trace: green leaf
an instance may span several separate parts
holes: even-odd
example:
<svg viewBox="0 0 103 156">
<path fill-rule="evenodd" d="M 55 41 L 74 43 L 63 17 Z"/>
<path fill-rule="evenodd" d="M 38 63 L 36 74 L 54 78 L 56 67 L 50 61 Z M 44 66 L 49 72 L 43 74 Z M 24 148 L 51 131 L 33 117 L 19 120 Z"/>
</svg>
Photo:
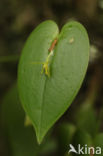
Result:
<svg viewBox="0 0 103 156">
<path fill-rule="evenodd" d="M 88 133 L 93 137 L 98 133 L 100 127 L 100 123 L 98 122 L 101 122 L 97 120 L 96 114 L 94 109 L 90 102 L 91 101 L 85 101 L 87 102 L 83 103 L 84 104 L 80 106 L 76 115 L 76 123 L 79 129 L 80 127 L 81 129 L 86 131 Z"/>
<path fill-rule="evenodd" d="M 10 89 L 10 91 L 5 95 L 2 106 L 2 118 L 4 126 L 4 130 L 6 130 L 6 133 L 8 137 L 9 145 L 11 147 L 11 151 L 13 156 L 32 156 L 37 155 L 38 147 L 38 145 L 35 138 L 35 133 L 34 135 L 32 127 L 25 127 L 24 124 L 25 114 L 21 106 L 18 96 L 17 88 L 15 84 L 14 87 Z"/>
<path fill-rule="evenodd" d="M 72 102 L 78 91 L 84 78 L 86 71 L 88 63 L 89 53 L 89 42 L 87 34 L 84 28 L 80 23 L 76 22 L 70 22 L 65 25 L 59 35 L 58 26 L 52 21 L 45 21 L 38 26 L 31 34 L 26 43 L 22 52 L 19 64 L 18 73 L 18 81 L 19 93 L 21 102 L 35 129 L 38 142 L 40 143 L 47 132 L 51 127 L 62 115 L 65 112 Z M 54 42 L 56 38 L 58 40 L 53 51 L 50 52 L 51 46 Z M 44 68 L 44 72 L 42 75 L 41 72 Z M 40 62 L 45 62 L 45 64 L 40 64 Z M 48 76 L 50 71 L 50 77 Z M 52 55 L 54 56 L 49 56 Z"/>
<path fill-rule="evenodd" d="M 98 149 L 99 146 L 101 149 L 101 154 L 99 155 L 103 156 L 103 133 L 101 133 L 97 135 L 94 140 L 94 146 L 97 151 L 98 152 L 99 152 Z M 97 156 L 97 154 L 94 155 Z"/>
<path fill-rule="evenodd" d="M 74 146 L 77 151 L 78 151 L 78 146 L 80 143 L 81 147 L 84 147 L 84 149 L 86 144 L 88 146 L 86 147 L 91 147 L 92 145 L 92 139 L 90 135 L 85 131 L 80 129 L 78 129 L 75 134 L 74 137 L 72 145 Z M 88 154 L 82 154 L 85 156 L 91 156 Z M 74 156 L 78 155 L 74 153 L 73 156 Z"/>
<path fill-rule="evenodd" d="M 3 129 L 4 135 L 7 135 L 7 140 L 9 144 L 10 152 L 9 156 L 10 155 L 15 156 L 37 156 L 42 153 L 45 154 L 43 155 L 49 154 L 55 151 L 57 146 L 56 143 L 56 142 L 53 138 L 52 139 L 50 134 L 49 134 L 44 141 L 40 146 L 37 144 L 36 137 L 33 130 L 32 126 L 30 126 L 26 127 L 24 124 L 25 117 L 25 113 L 22 108 L 20 103 L 18 95 L 17 87 L 15 84 L 4 97 L 4 99 L 2 105 L 2 119 Z"/>
</svg>

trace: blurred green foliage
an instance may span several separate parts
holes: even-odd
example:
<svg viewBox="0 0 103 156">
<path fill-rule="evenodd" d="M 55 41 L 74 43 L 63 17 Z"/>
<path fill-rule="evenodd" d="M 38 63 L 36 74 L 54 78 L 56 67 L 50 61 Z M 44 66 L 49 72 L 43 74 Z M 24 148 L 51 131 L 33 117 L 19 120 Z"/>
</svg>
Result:
<svg viewBox="0 0 103 156">
<path fill-rule="evenodd" d="M 50 134 L 49 133 L 47 137 L 44 141 L 40 146 L 37 144 L 36 137 L 34 133 L 33 127 L 31 126 L 27 126 L 27 128 L 24 124 L 25 118 L 25 114 L 22 107 L 21 106 L 19 99 L 16 85 L 14 85 L 14 86 L 5 96 L 3 103 L 2 112 L 2 116 L 3 132 L 7 135 L 11 150 L 11 154 L 9 155 L 18 156 L 31 156 L 35 155 L 35 156 L 41 153 L 47 155 L 45 154 L 52 152 L 56 148 L 56 144 L 55 140 L 50 138 Z"/>
<path fill-rule="evenodd" d="M 14 156 L 18 154 L 23 156 L 23 152 L 26 155 L 32 156 L 33 152 L 39 156 L 45 155 L 50 156 L 50 155 L 57 156 L 73 156 L 68 153 L 70 143 L 76 145 L 81 142 L 82 144 L 86 143 L 91 144 L 95 146 L 101 146 L 103 150 L 103 146 L 103 92 L 103 0 L 80 0 L 76 1 L 72 0 L 20 0 L 0 0 L 0 60 L 4 60 L 5 64 L 0 62 L 0 106 L 2 114 L 2 118 L 5 123 L 2 129 L 0 124 L 0 156 Z M 83 85 L 76 99 L 73 103 L 68 111 L 64 115 L 56 124 L 52 132 L 50 132 L 44 143 L 43 147 L 38 147 L 35 138 L 32 127 L 24 127 L 24 121 L 25 115 L 18 101 L 17 92 L 16 88 L 8 90 L 15 81 L 17 77 L 17 60 L 13 62 L 6 63 L 4 56 L 16 56 L 20 55 L 21 50 L 26 39 L 32 30 L 40 23 L 44 20 L 49 19 L 56 21 L 60 28 L 71 18 L 80 21 L 86 28 L 88 32 L 91 46 L 90 51 L 90 62 L 88 67 L 88 71 Z M 11 124 L 13 122 L 14 126 Z"/>
<path fill-rule="evenodd" d="M 63 156 L 68 155 L 69 148 L 69 144 L 73 144 L 76 149 L 77 149 L 79 143 L 82 146 L 88 145 L 88 147 L 92 147 L 91 146 L 95 147 L 99 146 L 103 148 L 103 133 L 99 133 L 100 129 L 100 124 L 99 120 L 97 120 L 95 112 L 94 114 L 93 106 L 89 103 L 83 104 L 75 114 L 76 118 L 75 120 L 76 124 L 74 124 L 74 122 L 70 123 L 71 122 L 62 123 L 57 129 L 57 134 L 54 138 L 53 133 L 53 131 L 50 131 L 44 141 L 41 145 L 38 145 L 36 141 L 36 137 L 32 126 L 27 126 L 27 128 L 24 124 L 25 120 L 25 114 L 22 107 L 21 106 L 19 99 L 16 85 L 14 85 L 10 90 L 4 97 L 4 99 L 2 105 L 2 133 L 7 136 L 8 140 L 9 153 L 7 153 L 7 155 L 18 156 L 34 156 L 32 155 L 39 156 L 50 155 L 54 154 L 55 155 L 59 155 Z"/>
</svg>

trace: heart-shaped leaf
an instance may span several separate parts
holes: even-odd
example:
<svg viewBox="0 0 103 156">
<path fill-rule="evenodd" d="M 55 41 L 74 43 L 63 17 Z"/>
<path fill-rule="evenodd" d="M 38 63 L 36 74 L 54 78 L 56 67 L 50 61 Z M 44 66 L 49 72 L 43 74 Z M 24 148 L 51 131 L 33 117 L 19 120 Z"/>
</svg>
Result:
<svg viewBox="0 0 103 156">
<path fill-rule="evenodd" d="M 32 33 L 28 39 L 24 47 L 21 57 L 19 65 L 18 74 L 18 81 L 19 93 L 22 104 L 33 125 L 35 129 L 37 138 L 39 143 L 40 143 L 45 135 L 49 129 L 60 117 L 67 109 L 69 107 L 77 93 L 80 87 L 85 75 L 88 63 L 89 53 L 89 42 L 87 34 L 84 28 L 80 23 L 76 22 L 70 22 L 65 25 L 59 35 L 58 26 L 52 21 L 45 21 L 36 28 Z"/>
</svg>

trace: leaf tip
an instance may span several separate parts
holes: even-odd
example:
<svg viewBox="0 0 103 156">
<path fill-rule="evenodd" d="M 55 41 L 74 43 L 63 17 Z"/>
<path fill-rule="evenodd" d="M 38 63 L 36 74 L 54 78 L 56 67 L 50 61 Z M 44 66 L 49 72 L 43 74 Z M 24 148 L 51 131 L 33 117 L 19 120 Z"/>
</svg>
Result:
<svg viewBox="0 0 103 156">
<path fill-rule="evenodd" d="M 40 146 L 42 142 L 43 141 L 43 137 L 39 136 L 37 136 L 37 141 Z"/>
</svg>

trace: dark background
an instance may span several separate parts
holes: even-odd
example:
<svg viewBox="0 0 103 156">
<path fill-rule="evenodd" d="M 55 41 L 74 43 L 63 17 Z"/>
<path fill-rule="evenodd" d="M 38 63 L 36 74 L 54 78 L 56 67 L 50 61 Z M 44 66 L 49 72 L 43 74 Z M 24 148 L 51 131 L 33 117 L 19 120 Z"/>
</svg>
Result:
<svg viewBox="0 0 103 156">
<path fill-rule="evenodd" d="M 76 98 L 71 106 L 63 116 L 56 124 L 52 133 L 52 137 L 56 136 L 58 132 L 58 125 L 62 125 L 65 121 L 67 122 L 71 122 L 75 124 L 76 120 L 74 118 L 74 113 L 80 106 L 83 103 L 87 100 L 93 98 L 93 104 L 94 110 L 96 114 L 96 118 L 98 118 L 103 107 L 103 0 L 0 0 L 0 109 L 1 109 L 3 99 L 5 95 L 8 91 L 11 86 L 16 82 L 17 76 L 17 67 L 20 54 L 24 44 L 27 38 L 33 29 L 39 24 L 43 21 L 49 19 L 54 20 L 58 24 L 60 29 L 67 21 L 71 20 L 76 20 L 80 22 L 84 25 L 87 30 L 90 40 L 90 59 L 87 73 L 83 84 Z M 4 137 L 0 133 L 0 156 L 5 156 L 4 151 L 7 151 L 7 147 L 5 147 L 4 142 Z M 102 121 L 103 117 L 101 114 L 101 118 L 97 119 L 101 122 L 99 131 L 103 133 L 103 123 Z M 54 150 L 55 156 L 58 152 Z M 14 59 L 9 59 L 9 57 Z M 49 155 L 50 156 L 50 152 Z"/>
</svg>

